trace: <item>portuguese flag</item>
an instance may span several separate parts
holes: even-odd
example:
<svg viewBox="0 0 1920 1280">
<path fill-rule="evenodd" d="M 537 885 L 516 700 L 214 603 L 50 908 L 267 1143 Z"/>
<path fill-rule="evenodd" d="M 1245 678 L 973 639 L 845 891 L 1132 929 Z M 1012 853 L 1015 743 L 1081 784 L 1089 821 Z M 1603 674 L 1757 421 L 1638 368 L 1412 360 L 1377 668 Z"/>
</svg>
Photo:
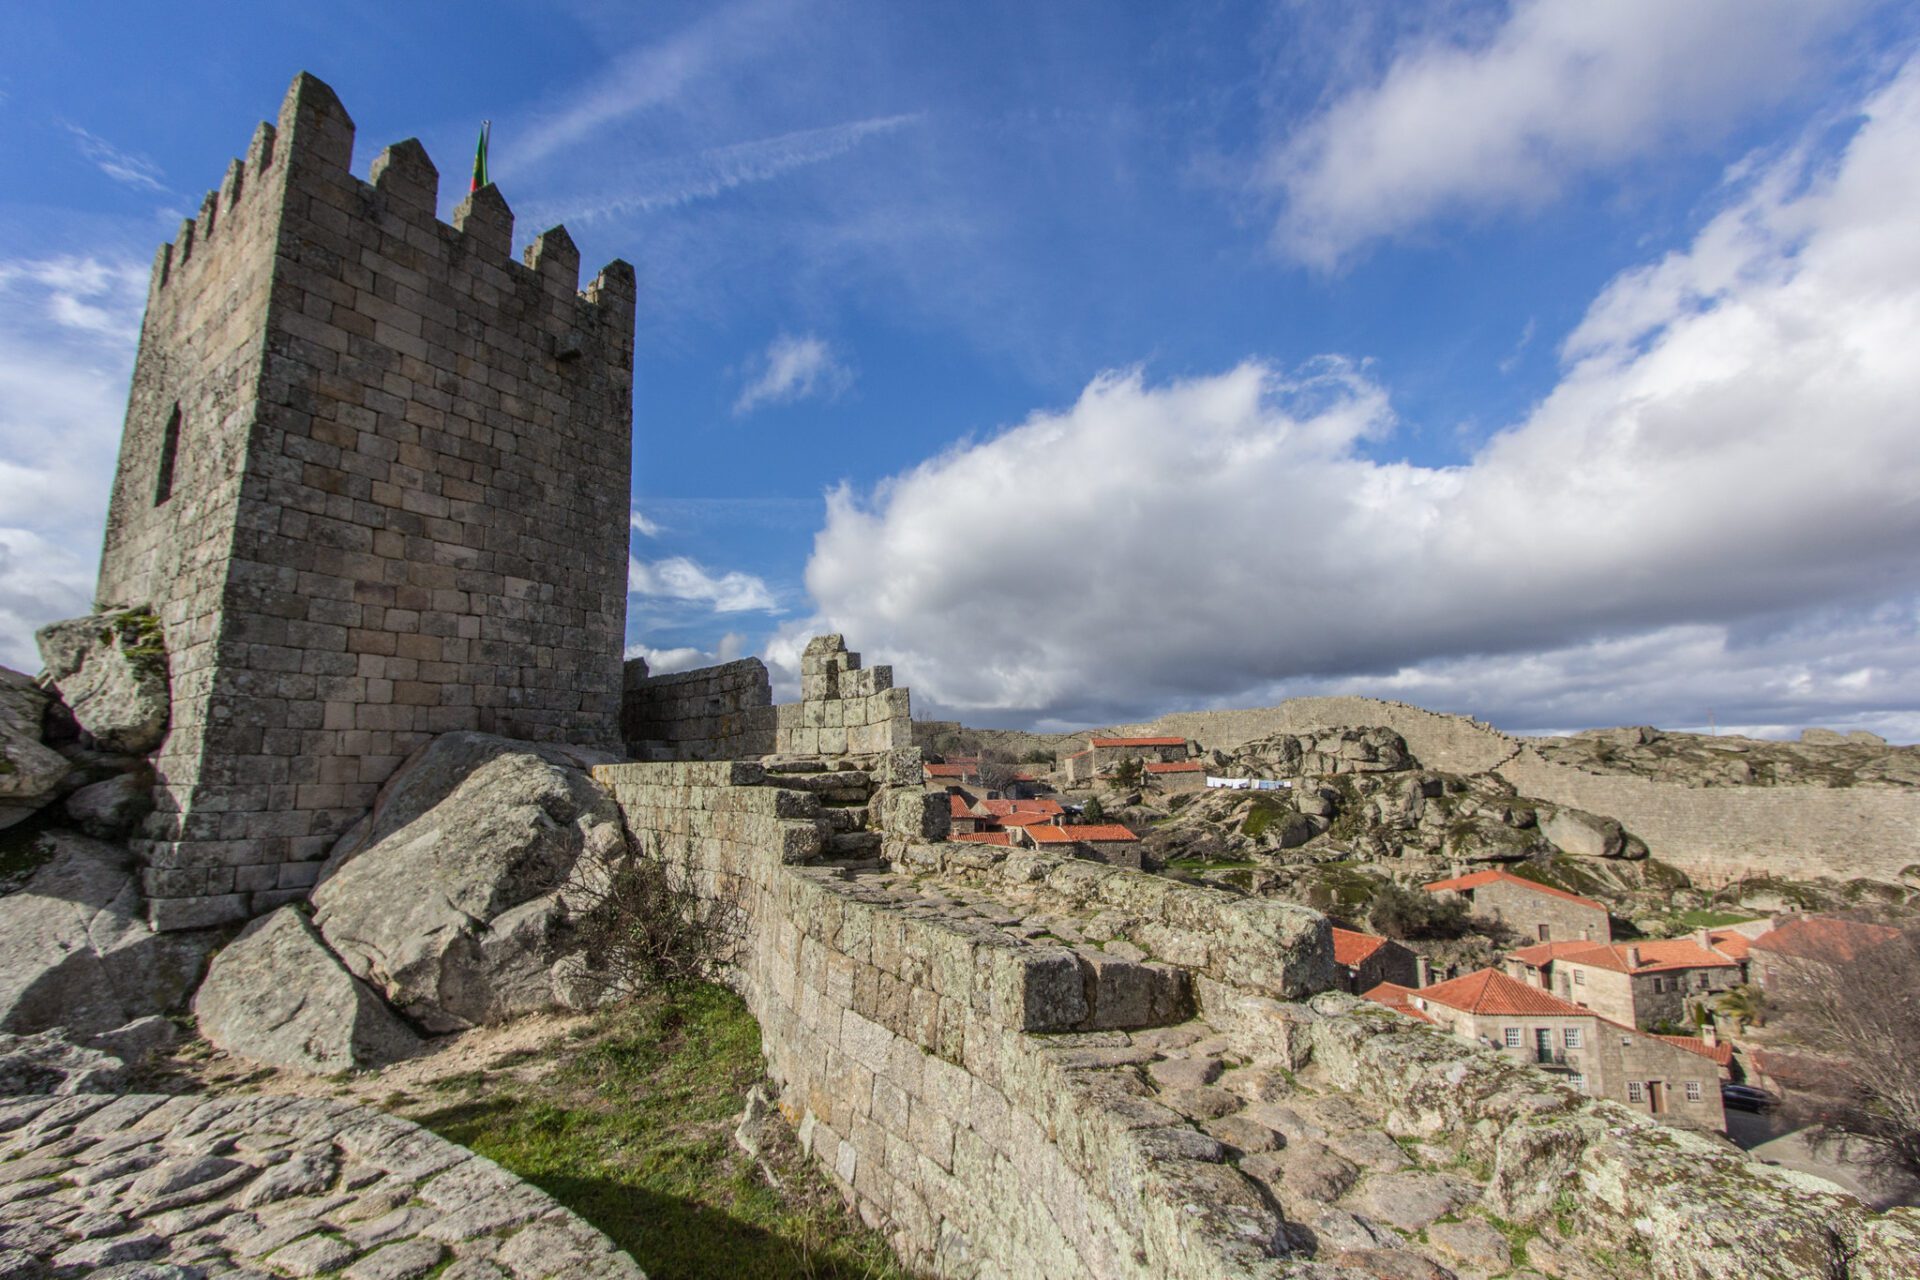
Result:
<svg viewBox="0 0 1920 1280">
<path fill-rule="evenodd" d="M 483 121 L 479 134 L 470 190 L 470 194 L 491 183 L 488 174 L 487 156 L 490 133 L 490 121 Z"/>
</svg>

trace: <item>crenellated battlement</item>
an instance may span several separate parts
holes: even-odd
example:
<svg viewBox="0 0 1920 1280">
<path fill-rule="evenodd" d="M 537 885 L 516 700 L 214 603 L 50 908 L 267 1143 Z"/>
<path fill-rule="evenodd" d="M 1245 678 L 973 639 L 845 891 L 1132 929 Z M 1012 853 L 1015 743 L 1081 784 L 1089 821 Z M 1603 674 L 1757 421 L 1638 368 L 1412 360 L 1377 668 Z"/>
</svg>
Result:
<svg viewBox="0 0 1920 1280">
<path fill-rule="evenodd" d="M 438 169 L 416 138 L 385 146 L 361 180 L 352 173 L 356 126 L 331 87 L 303 72 L 194 216 L 156 255 L 103 554 L 98 600 L 154 607 L 166 634 L 175 706 L 144 850 L 155 922 L 182 927 L 243 916 L 303 890 L 333 840 L 405 755 L 439 732 L 470 727 L 533 740 L 616 742 L 624 621 L 635 277 L 628 263 L 611 261 L 582 290 L 579 249 L 563 227 L 547 229 L 514 256 L 514 214 L 496 186 L 470 193 L 440 222 Z"/>
</svg>

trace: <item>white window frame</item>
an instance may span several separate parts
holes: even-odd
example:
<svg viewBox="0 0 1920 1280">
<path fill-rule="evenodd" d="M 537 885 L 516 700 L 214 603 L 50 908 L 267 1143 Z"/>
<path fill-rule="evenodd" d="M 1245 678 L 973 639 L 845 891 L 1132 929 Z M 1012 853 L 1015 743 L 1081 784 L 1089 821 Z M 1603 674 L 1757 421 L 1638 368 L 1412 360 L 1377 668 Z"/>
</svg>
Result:
<svg viewBox="0 0 1920 1280">
<path fill-rule="evenodd" d="M 1627 1100 L 1631 1103 L 1645 1103 L 1645 1092 L 1642 1082 L 1630 1080 L 1627 1084 Z"/>
<path fill-rule="evenodd" d="M 1685 1096 L 1687 1101 L 1696 1103 L 1703 1101 L 1703 1090 L 1701 1082 L 1696 1079 L 1685 1080 Z"/>
<path fill-rule="evenodd" d="M 1523 1032 L 1521 1028 L 1510 1026 L 1503 1029 L 1504 1048 L 1517 1049 L 1523 1047 Z"/>
<path fill-rule="evenodd" d="M 1585 1075 L 1581 1073 L 1572 1073 L 1569 1077 L 1569 1082 L 1574 1089 L 1583 1094 L 1587 1092 Z"/>
<path fill-rule="evenodd" d="M 1563 1048 L 1573 1050 L 1583 1048 L 1581 1028 L 1573 1026 L 1563 1028 Z"/>
<path fill-rule="evenodd" d="M 1572 972 L 1572 980 L 1575 985 L 1586 985 L 1584 971 L 1579 969 L 1574 969 Z"/>
</svg>

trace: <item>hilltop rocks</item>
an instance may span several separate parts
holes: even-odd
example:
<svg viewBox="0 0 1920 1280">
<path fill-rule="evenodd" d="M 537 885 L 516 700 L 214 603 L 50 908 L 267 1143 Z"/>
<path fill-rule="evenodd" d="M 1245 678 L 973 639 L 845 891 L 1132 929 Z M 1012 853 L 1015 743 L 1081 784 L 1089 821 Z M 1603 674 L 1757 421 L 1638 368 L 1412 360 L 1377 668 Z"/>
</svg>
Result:
<svg viewBox="0 0 1920 1280">
<path fill-rule="evenodd" d="M 367 986 L 350 974 L 297 909 L 287 905 L 254 922 L 232 943 L 217 954 L 193 1004 L 202 1034 L 217 1047 L 257 1062 L 320 1074 L 385 1064 L 407 1056 L 418 1048 L 419 1039 Z"/>
<path fill-rule="evenodd" d="M 583 857 L 603 862 L 626 853 L 618 810 L 583 770 L 613 758 L 582 749 L 530 744 L 472 732 L 444 734 L 406 763 L 382 791 L 373 813 L 342 840 L 312 896 L 318 932 L 351 972 L 381 992 L 394 1006 L 430 1032 L 457 1030 L 558 1003 L 551 970 L 565 950 L 572 919 L 565 888 Z"/>
<path fill-rule="evenodd" d="M 55 798 L 71 769 L 69 761 L 41 743 L 43 721 L 49 698 L 30 677 L 0 666 L 0 829 L 26 818 Z"/>
<path fill-rule="evenodd" d="M 167 656 L 158 621 L 147 610 L 118 610 L 53 624 L 40 630 L 36 636 L 51 686 L 57 690 L 81 730 L 106 750 L 133 755 L 143 754 L 159 746 L 166 734 L 170 708 Z"/>
<path fill-rule="evenodd" d="M 1241 766 L 1240 776 L 1292 777 L 1391 772 L 1414 767 L 1413 759 L 1400 735 L 1384 727 L 1375 726 L 1360 728 L 1335 728 L 1312 730 L 1302 734 L 1281 733 L 1249 742 L 1238 748 L 1234 764 Z"/>
<path fill-rule="evenodd" d="M 38 837 L 52 846 L 52 855 L 20 892 L 0 898 L 0 1032 L 31 1033 L 62 1025 L 79 1036 L 106 1032 L 146 1015 L 173 1011 L 183 1006 L 212 946 L 212 935 L 197 932 L 155 933 L 145 923 L 130 854 L 125 849 L 61 831 Z"/>
<path fill-rule="evenodd" d="M 1620 823 L 1612 819 L 1569 808 L 1560 808 L 1541 818 L 1539 824 L 1541 832 L 1561 851 L 1578 856 L 1593 858 L 1618 858 L 1628 855 L 1628 838 Z M 1647 856 L 1643 844 L 1640 848 L 1640 856 Z"/>
</svg>

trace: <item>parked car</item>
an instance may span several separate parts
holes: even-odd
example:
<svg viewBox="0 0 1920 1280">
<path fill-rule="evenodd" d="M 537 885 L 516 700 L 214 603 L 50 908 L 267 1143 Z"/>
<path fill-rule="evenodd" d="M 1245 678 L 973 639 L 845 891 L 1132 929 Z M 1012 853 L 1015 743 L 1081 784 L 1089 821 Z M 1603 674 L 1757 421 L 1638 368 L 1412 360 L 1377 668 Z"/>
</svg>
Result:
<svg viewBox="0 0 1920 1280">
<path fill-rule="evenodd" d="M 1754 1112 L 1762 1112 L 1772 1109 L 1776 1103 L 1774 1097 L 1765 1090 L 1753 1086 L 1723 1082 L 1720 1087 L 1723 1104 L 1725 1108 Z"/>
</svg>

